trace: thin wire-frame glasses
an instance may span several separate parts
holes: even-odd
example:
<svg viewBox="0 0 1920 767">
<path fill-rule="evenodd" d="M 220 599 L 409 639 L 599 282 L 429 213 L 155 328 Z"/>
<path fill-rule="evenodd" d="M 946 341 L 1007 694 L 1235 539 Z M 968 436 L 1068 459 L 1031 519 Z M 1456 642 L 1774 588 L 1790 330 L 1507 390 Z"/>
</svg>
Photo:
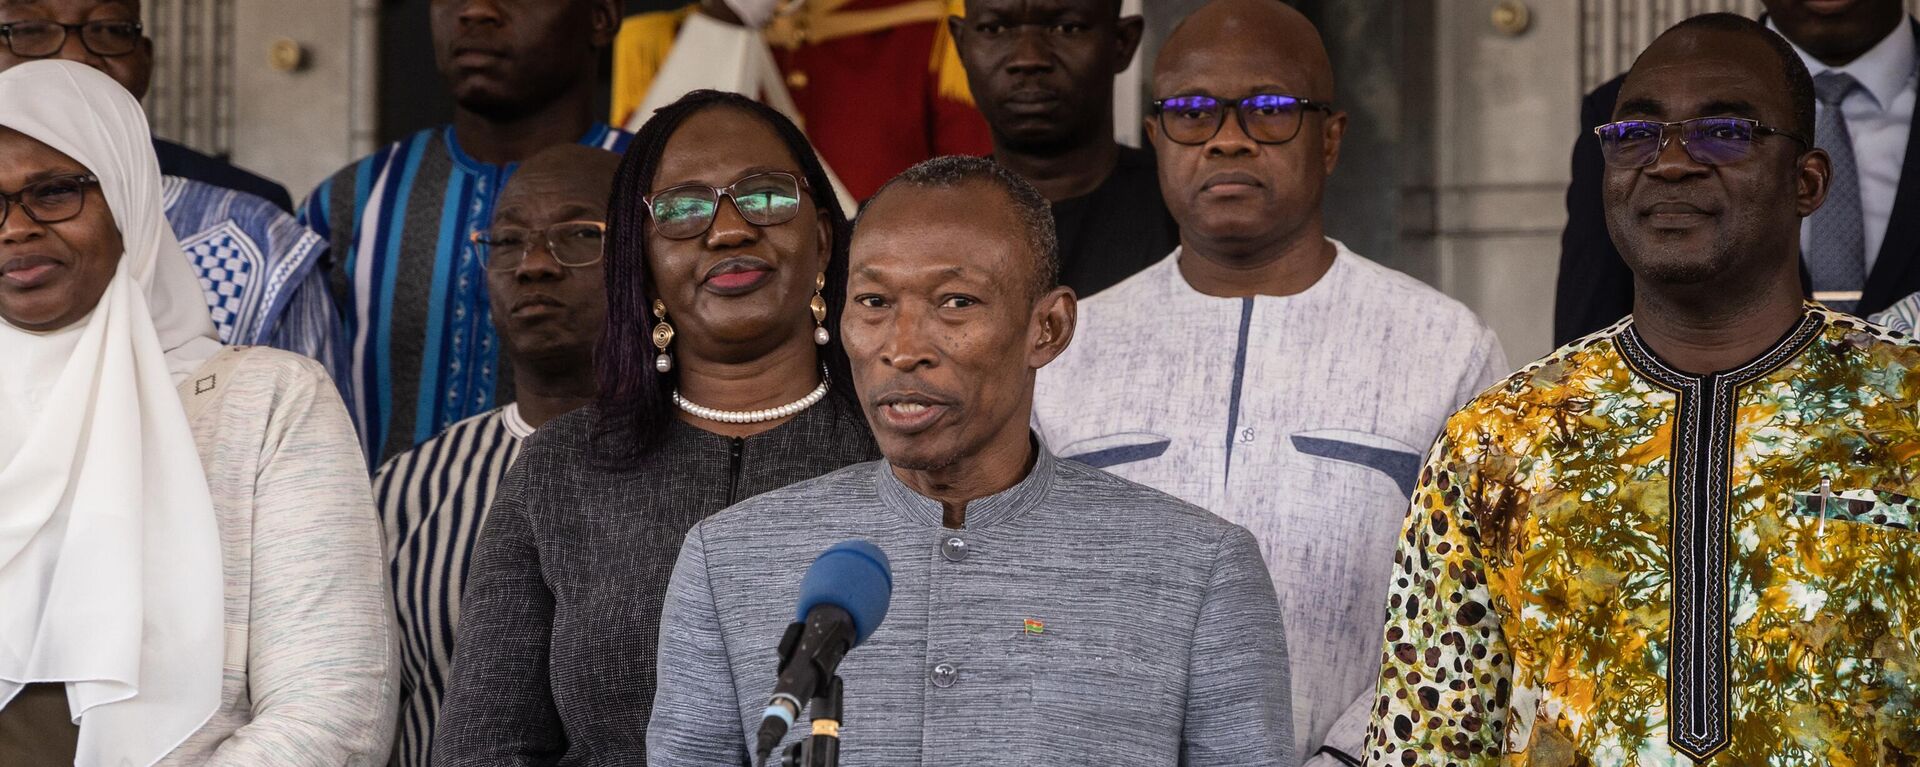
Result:
<svg viewBox="0 0 1920 767">
<path fill-rule="evenodd" d="M 1805 138 L 1751 119 L 1734 117 L 1700 117 L 1676 122 L 1666 122 L 1643 120 L 1624 120 L 1597 126 L 1594 131 L 1600 142 L 1602 156 L 1608 165 L 1619 168 L 1642 168 L 1655 162 L 1670 140 L 1677 135 L 1683 149 L 1692 160 L 1703 165 L 1716 166 L 1737 162 L 1749 156 L 1761 136 L 1778 135 L 1795 140 L 1805 146 L 1810 144 Z"/>
<path fill-rule="evenodd" d="M 507 226 L 496 227 L 490 230 L 473 232 L 469 237 L 481 250 L 488 269 L 500 271 L 518 269 L 535 245 L 544 245 L 558 264 L 570 268 L 580 268 L 594 265 L 603 258 L 606 223 L 598 221 L 577 220 L 557 223 L 541 229 Z"/>
</svg>

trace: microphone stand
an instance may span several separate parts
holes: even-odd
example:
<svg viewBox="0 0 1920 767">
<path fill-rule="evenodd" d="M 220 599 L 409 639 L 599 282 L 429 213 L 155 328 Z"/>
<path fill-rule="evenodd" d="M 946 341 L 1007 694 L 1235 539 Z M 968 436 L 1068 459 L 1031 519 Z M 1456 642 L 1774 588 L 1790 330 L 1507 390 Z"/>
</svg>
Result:
<svg viewBox="0 0 1920 767">
<path fill-rule="evenodd" d="M 840 746 L 839 731 L 843 714 L 844 684 L 836 673 L 827 685 L 823 695 L 813 697 L 809 704 L 810 736 L 790 746 L 783 761 L 783 767 L 838 767 Z"/>
</svg>

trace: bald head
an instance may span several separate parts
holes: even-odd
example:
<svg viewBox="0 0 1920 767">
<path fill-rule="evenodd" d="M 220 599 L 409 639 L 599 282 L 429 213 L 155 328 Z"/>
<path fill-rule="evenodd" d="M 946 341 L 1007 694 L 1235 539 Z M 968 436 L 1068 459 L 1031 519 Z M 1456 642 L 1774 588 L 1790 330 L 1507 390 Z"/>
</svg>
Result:
<svg viewBox="0 0 1920 767">
<path fill-rule="evenodd" d="M 1154 113 L 1143 126 L 1157 153 L 1162 195 L 1180 230 L 1183 256 L 1232 266 L 1224 275 L 1262 264 L 1281 275 L 1286 252 L 1326 252 L 1320 211 L 1326 180 L 1336 166 L 1347 117 L 1333 107 L 1334 83 L 1328 56 L 1315 27 L 1296 10 L 1276 0 L 1213 0 L 1188 17 L 1172 34 L 1158 56 L 1153 82 Z M 1226 284 L 1195 287 L 1219 295 L 1242 295 L 1246 287 L 1230 279 Z"/>
<path fill-rule="evenodd" d="M 543 226 L 547 224 L 530 218 L 562 216 L 555 221 L 576 218 L 605 219 L 608 201 L 620 160 L 620 154 L 576 144 L 555 145 L 541 151 L 521 164 L 503 190 L 496 215 L 496 223 L 508 222 L 524 226 Z"/>
<path fill-rule="evenodd" d="M 1201 69 L 1238 69 L 1252 79 L 1283 86 L 1294 95 L 1331 103 L 1335 96 L 1331 62 L 1317 29 L 1303 14 L 1278 0 L 1213 0 L 1186 18 L 1164 43 L 1156 61 L 1154 82 L 1156 95 L 1171 94 L 1167 87 Z M 1240 95 L 1237 91 L 1214 95 Z"/>
<path fill-rule="evenodd" d="M 1709 289 L 1730 294 L 1776 295 L 1798 293 L 1801 220 L 1821 206 L 1830 169 L 1825 153 L 1813 148 L 1814 97 L 1805 65 L 1784 40 L 1754 21 L 1727 13 L 1691 17 L 1660 36 L 1639 56 L 1621 86 L 1612 117 L 1616 121 L 1677 122 L 1706 117 L 1747 119 L 1783 132 L 1757 134 L 1731 157 L 1695 156 L 1683 143 L 1669 140 L 1651 160 L 1609 163 L 1603 177 L 1602 196 L 1611 238 L 1635 277 L 1636 291 Z"/>
<path fill-rule="evenodd" d="M 500 252 L 521 251 L 521 257 L 496 259 L 495 246 L 489 245 L 488 289 L 492 316 L 520 385 L 525 386 L 529 374 L 556 380 L 590 381 L 592 352 L 605 320 L 604 233 L 577 222 L 604 224 L 619 156 L 607 151 L 569 144 L 546 148 L 521 164 L 502 191 L 489 237 L 498 242 L 520 242 L 517 248 L 501 247 Z"/>
<path fill-rule="evenodd" d="M 1771 56 L 1741 56 L 1753 80 L 1771 95 L 1783 98 L 1792 116 L 1778 118 L 1779 127 L 1789 127 L 1811 143 L 1815 138 L 1815 91 L 1812 78 L 1804 63 L 1786 40 L 1757 21 L 1731 13 L 1709 13 L 1683 20 L 1660 35 L 1635 61 L 1627 76 L 1631 80 L 1637 74 L 1658 84 L 1659 77 L 1647 75 L 1677 62 L 1685 68 L 1703 60 L 1731 55 L 1731 48 L 1764 48 Z"/>
</svg>

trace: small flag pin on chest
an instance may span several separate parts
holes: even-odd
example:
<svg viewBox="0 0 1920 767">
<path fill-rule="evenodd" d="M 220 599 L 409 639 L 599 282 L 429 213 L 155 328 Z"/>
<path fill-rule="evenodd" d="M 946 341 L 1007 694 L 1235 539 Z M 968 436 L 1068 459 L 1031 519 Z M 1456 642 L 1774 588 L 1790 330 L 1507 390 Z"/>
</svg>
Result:
<svg viewBox="0 0 1920 767">
<path fill-rule="evenodd" d="M 1024 621 L 1025 632 L 1029 634 L 1042 634 L 1045 630 L 1045 624 L 1039 620 L 1029 618 Z"/>
</svg>

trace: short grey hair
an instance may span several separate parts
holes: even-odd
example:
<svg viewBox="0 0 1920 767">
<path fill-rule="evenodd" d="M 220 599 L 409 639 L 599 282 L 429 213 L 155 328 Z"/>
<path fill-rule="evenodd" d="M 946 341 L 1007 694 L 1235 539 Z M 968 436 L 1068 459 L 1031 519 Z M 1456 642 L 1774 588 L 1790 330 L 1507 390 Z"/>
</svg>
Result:
<svg viewBox="0 0 1920 767">
<path fill-rule="evenodd" d="M 952 155 L 933 158 L 917 164 L 888 181 L 868 200 L 855 224 L 856 230 L 864 217 L 864 210 L 897 186 L 950 189 L 972 182 L 984 182 L 998 189 L 1009 201 L 1022 225 L 1026 247 L 1034 259 L 1030 280 L 1030 295 L 1035 301 L 1059 284 L 1059 264 L 1057 236 L 1050 202 L 1022 177 L 989 158 L 972 156 Z"/>
</svg>

